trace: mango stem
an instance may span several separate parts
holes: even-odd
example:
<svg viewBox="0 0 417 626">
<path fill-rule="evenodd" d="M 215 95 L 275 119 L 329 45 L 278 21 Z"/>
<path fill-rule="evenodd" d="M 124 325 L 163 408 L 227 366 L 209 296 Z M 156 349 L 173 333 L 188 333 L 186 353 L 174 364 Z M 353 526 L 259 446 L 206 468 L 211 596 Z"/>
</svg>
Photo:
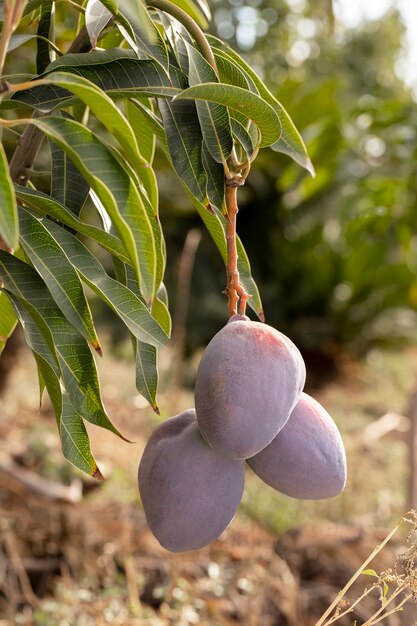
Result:
<svg viewBox="0 0 417 626">
<path fill-rule="evenodd" d="M 236 240 L 236 217 L 238 212 L 237 195 L 237 188 L 243 184 L 244 179 L 234 178 L 230 180 L 226 180 L 225 187 L 226 207 L 227 211 L 226 218 L 226 232 L 227 254 L 226 268 L 227 276 L 227 285 L 225 292 L 228 298 L 228 306 L 229 318 L 236 314 L 245 315 L 246 311 L 246 303 L 250 296 L 241 285 L 237 263 L 238 258 Z"/>
</svg>

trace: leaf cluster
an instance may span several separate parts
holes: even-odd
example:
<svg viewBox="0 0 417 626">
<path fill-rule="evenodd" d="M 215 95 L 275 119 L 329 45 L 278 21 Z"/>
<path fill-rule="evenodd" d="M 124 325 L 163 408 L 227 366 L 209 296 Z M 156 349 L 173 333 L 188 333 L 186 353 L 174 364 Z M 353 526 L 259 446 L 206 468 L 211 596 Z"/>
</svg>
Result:
<svg viewBox="0 0 417 626">
<path fill-rule="evenodd" d="M 33 0 L 25 5 L 20 23 L 13 26 L 13 32 L 3 24 L 2 41 L 7 43 L 9 53 L 36 42 L 36 74 L 21 82 L 19 75 L 3 78 L 0 122 L 4 133 L 22 133 L 21 146 L 29 128 L 36 128 L 37 137 L 48 139 L 50 192 L 35 187 L 31 165 L 16 149 L 10 173 L 5 149 L 0 148 L 0 234 L 3 244 L 0 253 L 0 292 L 1 347 L 19 320 L 37 364 L 41 395 L 47 389 L 56 415 L 64 456 L 79 468 L 96 477 L 102 476 L 91 452 L 84 419 L 120 435 L 107 414 L 101 398 L 95 362 L 91 349 L 101 355 L 101 346 L 85 289 L 86 285 L 121 319 L 130 332 L 136 365 L 137 388 L 157 412 L 157 350 L 169 339 L 171 323 L 163 280 L 167 261 L 163 232 L 158 210 L 158 186 L 153 164 L 156 142 L 165 154 L 222 255 L 226 260 L 226 234 L 225 179 L 239 176 L 244 180 L 260 147 L 268 146 L 285 153 L 308 170 L 313 171 L 303 141 L 286 111 L 242 58 L 218 39 L 202 34 L 211 14 L 205 0 L 155 0 L 147 6 L 140 0 L 88 0 L 86 5 L 73 2 L 65 7 L 65 14 L 75 13 L 78 33 L 67 52 L 60 48 L 58 11 L 64 10 L 52 1 Z M 259 316 L 263 307 L 243 245 L 238 241 L 240 274 L 243 286 L 251 296 L 250 305 Z M 94 225 L 83 210 L 87 201 L 93 203 L 100 226 Z M 93 251 L 97 246 L 106 252 L 110 274 Z"/>
</svg>

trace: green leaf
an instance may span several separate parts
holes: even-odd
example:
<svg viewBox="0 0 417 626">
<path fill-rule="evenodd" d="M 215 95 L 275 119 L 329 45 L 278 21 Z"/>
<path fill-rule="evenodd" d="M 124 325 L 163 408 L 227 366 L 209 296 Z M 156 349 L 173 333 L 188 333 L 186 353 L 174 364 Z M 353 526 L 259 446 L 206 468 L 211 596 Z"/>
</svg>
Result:
<svg viewBox="0 0 417 626">
<path fill-rule="evenodd" d="M 375 570 L 371 569 L 366 569 L 361 572 L 361 574 L 370 576 L 374 577 L 379 578 L 379 576 Z"/>
<path fill-rule="evenodd" d="M 70 159 L 62 149 L 50 140 L 50 145 L 52 161 L 51 166 L 51 197 L 78 216 L 89 194 L 90 186 Z"/>
<path fill-rule="evenodd" d="M 128 263 L 130 260 L 121 241 L 115 236 L 102 230 L 98 227 L 87 224 L 75 216 L 68 209 L 46 194 L 42 192 L 28 188 L 15 185 L 15 192 L 18 200 L 42 217 L 46 214 L 65 225 L 94 240 L 113 255 Z"/>
<path fill-rule="evenodd" d="M 164 151 L 168 152 L 167 142 L 166 135 L 163 124 L 161 120 L 155 113 L 142 103 L 139 99 L 136 98 L 132 100 L 137 108 L 140 109 L 144 118 L 155 135 L 156 139 L 158 139 L 162 146 Z"/>
<path fill-rule="evenodd" d="M 160 325 L 168 337 L 171 335 L 171 327 L 172 325 L 171 318 L 168 307 L 168 298 L 165 286 L 162 282 L 160 289 L 158 291 L 158 295 L 155 299 L 152 305 L 151 311 L 154 318 Z"/>
<path fill-rule="evenodd" d="M 51 61 L 49 46 L 48 40 L 51 38 L 51 34 L 53 30 L 53 24 L 54 4 L 51 0 L 43 3 L 41 7 L 40 18 L 38 23 L 37 34 L 39 38 L 37 40 L 36 69 L 37 73 L 40 74 L 44 71 Z"/>
<path fill-rule="evenodd" d="M 151 18 L 145 4 L 140 0 L 120 0 L 119 7 L 121 12 L 127 19 L 132 28 L 135 35 L 138 50 L 153 59 L 157 60 L 164 68 L 168 68 L 168 53 L 164 42 L 157 28 Z M 118 18 L 120 21 L 120 14 Z"/>
<path fill-rule="evenodd" d="M 303 140 L 286 110 L 282 105 L 271 93 L 253 69 L 234 51 L 228 46 L 215 37 L 209 36 L 209 41 L 216 51 L 220 51 L 224 52 L 235 61 L 242 71 L 244 71 L 248 80 L 251 79 L 255 85 L 261 97 L 273 107 L 280 120 L 282 128 L 282 133 L 278 141 L 271 145 L 272 149 L 276 151 L 285 153 L 308 171 L 314 177 L 315 171 Z"/>
<path fill-rule="evenodd" d="M 59 424 L 59 429 L 64 457 L 76 467 L 97 479 L 104 479 L 91 452 L 88 435 L 81 415 L 75 409 L 69 400 L 68 395 L 64 393 L 62 397 L 62 412 Z"/>
<path fill-rule="evenodd" d="M 145 161 L 150 165 L 152 165 L 155 152 L 155 133 L 150 124 L 146 115 L 143 111 L 143 107 L 149 108 L 152 113 L 153 111 L 153 106 L 152 101 L 146 98 L 142 98 L 140 101 L 131 99 L 126 101 L 126 115 L 136 137 L 140 153 Z"/>
<path fill-rule="evenodd" d="M 66 254 L 44 226 L 42 221 L 22 209 L 19 216 L 22 245 L 27 255 L 45 282 L 56 303 L 69 321 L 91 344 L 97 352 L 101 354 L 100 344 L 97 336 L 89 307 L 78 275 Z"/>
<path fill-rule="evenodd" d="M 100 0 L 88 0 L 85 12 L 85 24 L 90 40 L 92 48 L 96 48 L 98 37 L 102 31 L 106 26 L 112 17 L 112 12 L 108 10 Z"/>
<path fill-rule="evenodd" d="M 23 45 L 29 41 L 30 41 L 37 38 L 37 35 L 33 34 L 19 34 L 11 37 L 8 45 L 7 52 L 9 53 L 14 50 Z"/>
<path fill-rule="evenodd" d="M 42 221 L 54 240 L 58 243 L 82 278 L 89 286 L 124 322 L 134 336 L 157 347 L 163 346 L 169 338 L 152 316 L 145 304 L 129 289 L 124 285 L 108 276 L 101 264 L 91 252 L 73 235 L 56 224 L 46 219 Z"/>
<path fill-rule="evenodd" d="M 141 292 L 147 302 L 151 302 L 155 294 L 155 281 L 156 259 L 155 244 L 152 227 L 135 184 L 111 153 L 93 133 L 75 121 L 51 117 L 49 118 L 32 118 L 31 122 L 37 126 L 66 152 L 97 194 L 119 234 L 126 248 L 139 280 Z"/>
<path fill-rule="evenodd" d="M 211 206 L 216 208 L 219 212 L 224 214 L 226 212 L 225 199 L 225 178 L 223 166 L 213 159 L 204 141 L 202 149 L 202 162 L 207 178 L 206 190 L 208 199 Z"/>
<path fill-rule="evenodd" d="M 206 100 L 225 105 L 242 113 L 256 124 L 260 130 L 262 137 L 261 142 L 261 146 L 268 146 L 274 144 L 279 138 L 281 134 L 281 125 L 279 117 L 272 107 L 264 100 L 259 96 L 246 90 L 236 86 L 219 83 L 206 83 L 187 88 L 174 98 L 174 102 L 185 99 L 202 100 Z"/>
<path fill-rule="evenodd" d="M 8 339 L 12 333 L 17 323 L 17 319 L 12 305 L 8 297 L 4 292 L 0 291 L 0 356 L 4 349 Z"/>
<path fill-rule="evenodd" d="M 27 2 L 23 12 L 23 16 L 25 16 L 35 10 L 42 6 L 47 0 L 29 0 L 29 2 Z"/>
<path fill-rule="evenodd" d="M 173 87 L 170 79 L 159 63 L 152 60 L 139 60 L 133 51 L 117 48 L 100 51 L 94 51 L 87 54 L 66 54 L 50 64 L 45 73 L 39 79 L 47 78 L 52 72 L 64 72 L 88 78 L 110 97 L 115 98 L 124 98 L 138 96 L 172 97 L 180 92 L 179 87 Z M 78 100 L 67 90 L 61 87 L 47 84 L 39 85 L 35 83 L 33 87 L 14 93 L 12 99 L 45 112 L 49 112 L 60 106 L 68 106 Z M 181 77 L 181 72 L 172 66 L 170 70 L 172 76 L 178 81 Z"/>
<path fill-rule="evenodd" d="M 56 305 L 44 283 L 37 273 L 32 267 L 0 249 L 0 276 L 4 283 L 6 289 L 21 300 L 35 321 L 37 327 L 43 338 L 43 349 L 47 345 L 50 353 L 55 352 L 61 374 L 63 386 L 68 394 L 75 409 L 86 419 L 93 424 L 105 428 L 121 437 L 119 432 L 110 421 L 102 403 L 96 368 L 92 354 L 85 340 L 66 319 Z M 53 360 L 46 358 L 54 372 L 56 368 Z M 47 378 L 44 383 L 48 384 Z"/>
<path fill-rule="evenodd" d="M 233 146 L 233 142 L 230 125 L 230 120 L 227 107 L 217 104 L 213 104 L 206 101 L 196 101 L 197 112 L 204 140 L 208 150 L 214 160 L 222 164 L 230 156 Z M 196 48 L 185 42 L 190 61 L 189 74 L 189 83 L 191 87 L 199 85 L 203 83 L 214 83 L 219 81 L 213 69 Z"/>
<path fill-rule="evenodd" d="M 21 321 L 27 342 L 33 353 L 36 360 L 40 382 L 46 385 L 50 399 L 56 415 L 64 456 L 78 468 L 97 478 L 102 478 L 101 474 L 94 459 L 91 454 L 88 437 L 81 417 L 72 404 L 67 393 L 62 388 L 59 369 L 56 361 L 52 355 L 42 333 L 31 315 L 35 314 L 38 322 L 42 324 L 42 319 L 33 307 L 28 304 L 23 298 L 12 293 L 7 293 L 12 300 Z"/>
<path fill-rule="evenodd" d="M 175 171 L 190 191 L 199 201 L 204 202 L 206 197 L 206 177 L 201 158 L 202 134 L 194 102 L 181 101 L 171 102 L 161 100 L 159 104 L 167 139 L 170 157 Z"/>
<path fill-rule="evenodd" d="M 149 199 L 152 205 L 154 215 L 158 214 L 159 195 L 157 181 L 155 173 L 151 165 L 154 157 L 155 147 L 155 135 L 148 121 L 148 118 L 143 114 L 142 109 L 135 100 L 126 100 L 126 115 L 137 141 L 139 152 L 141 156 L 141 162 L 138 162 L 135 168 L 137 174 L 143 184 Z"/>
<path fill-rule="evenodd" d="M 155 412 L 159 414 L 159 410 L 156 397 L 157 393 L 158 383 L 157 351 L 155 347 L 141 341 L 135 341 L 134 346 L 136 357 L 135 361 L 136 381 L 136 388 L 145 398 Z"/>
<path fill-rule="evenodd" d="M 40 387 L 40 394 L 41 398 L 44 386 L 46 385 L 58 423 L 62 409 L 61 376 L 57 357 L 53 343 L 52 335 L 37 311 L 26 301 L 21 297 L 12 292 L 7 289 L 7 294 L 13 304 L 22 327 L 26 341 L 32 352 L 36 361 L 37 365 Z"/>
<path fill-rule="evenodd" d="M 231 118 L 231 126 L 233 134 L 237 140 L 242 146 L 247 154 L 251 157 L 256 147 L 255 146 L 251 134 L 246 130 L 245 126 L 241 124 L 238 120 Z"/>
<path fill-rule="evenodd" d="M 52 141 L 49 141 L 52 159 L 51 174 L 51 197 L 56 200 L 78 216 L 89 194 L 90 186 L 71 160 L 63 150 L 56 144 Z M 73 119 L 67 114 L 62 112 L 62 116 L 68 119 Z"/>
<path fill-rule="evenodd" d="M 205 6 L 197 2 L 195 3 L 191 0 L 171 0 L 171 2 L 180 8 L 196 21 L 199 26 L 204 30 L 208 29 L 208 24 L 210 17 L 207 16 L 207 9 L 208 11 L 208 15 L 210 15 L 207 5 Z"/>
<path fill-rule="evenodd" d="M 237 86 L 255 93 L 259 95 L 259 91 L 257 90 L 256 86 L 247 73 L 223 50 L 213 48 L 213 52 L 218 69 L 220 80 L 221 82 Z"/>
<path fill-rule="evenodd" d="M 13 250 L 18 247 L 18 222 L 16 201 L 13 188 L 13 184 L 10 176 L 7 158 L 2 144 L 0 144 L 0 230 L 0 236 L 9 248 Z"/>
<path fill-rule="evenodd" d="M 128 121 L 110 98 L 99 88 L 95 84 L 83 77 L 65 73 L 53 72 L 43 81 L 61 86 L 70 91 L 85 103 L 105 127 L 115 138 L 124 149 L 128 159 L 135 167 L 138 163 L 143 164 L 144 160 L 140 153 L 135 135 Z"/>
</svg>

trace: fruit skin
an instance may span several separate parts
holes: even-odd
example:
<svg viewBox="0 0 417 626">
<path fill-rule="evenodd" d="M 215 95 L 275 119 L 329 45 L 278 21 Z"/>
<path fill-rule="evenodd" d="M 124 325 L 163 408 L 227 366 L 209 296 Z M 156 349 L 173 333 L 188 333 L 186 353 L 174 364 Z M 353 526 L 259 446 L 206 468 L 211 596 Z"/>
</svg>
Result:
<svg viewBox="0 0 417 626">
<path fill-rule="evenodd" d="M 195 403 L 198 423 L 203 436 L 212 447 L 232 459 L 242 459 L 251 457 L 267 446 L 285 424 L 303 389 L 306 374 L 304 362 L 298 349 L 289 338 L 275 329 L 263 323 L 251 321 L 245 316 L 235 315 L 212 339 L 205 350 L 198 369 L 195 388 Z"/>
<path fill-rule="evenodd" d="M 343 490 L 346 480 L 346 456 L 342 440 L 336 424 L 323 406 L 307 394 L 302 392 L 300 399 L 285 426 L 273 441 L 263 450 L 252 458 L 247 460 L 248 464 L 262 480 L 275 489 L 291 497 L 301 499 L 324 499 L 336 496 Z"/>
<path fill-rule="evenodd" d="M 171 551 L 176 552 L 198 549 L 212 542 L 224 531 L 235 515 L 241 499 L 244 485 L 244 463 L 222 457 L 209 447 L 202 438 L 198 428 L 194 409 L 190 409 L 164 422 L 154 430 L 145 448 L 138 470 L 139 489 L 146 517 L 150 528 L 162 546 Z"/>
</svg>

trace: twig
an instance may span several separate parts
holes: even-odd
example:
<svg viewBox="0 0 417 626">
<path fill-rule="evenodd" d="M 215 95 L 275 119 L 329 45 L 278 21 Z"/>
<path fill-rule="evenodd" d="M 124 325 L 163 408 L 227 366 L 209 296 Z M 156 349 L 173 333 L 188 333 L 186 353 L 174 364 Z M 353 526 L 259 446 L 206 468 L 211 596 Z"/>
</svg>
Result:
<svg viewBox="0 0 417 626">
<path fill-rule="evenodd" d="M 371 554 L 358 569 L 339 593 L 322 616 L 316 623 L 315 626 L 322 626 L 326 622 L 327 618 L 337 606 L 346 593 L 361 574 L 362 572 L 373 559 L 384 547 L 390 540 L 397 531 L 401 524 L 404 518 L 401 519 L 394 528 L 390 531 L 381 544 L 376 547 Z"/>
<path fill-rule="evenodd" d="M 75 480 L 68 486 L 57 483 L 43 478 L 26 469 L 21 467 L 11 460 L 4 460 L 0 459 L 0 471 L 6 474 L 23 485 L 31 491 L 51 500 L 55 500 L 64 502 L 68 502 L 73 504 L 81 501 L 82 497 L 82 484 L 81 480 Z"/>
<path fill-rule="evenodd" d="M 180 389 L 182 382 L 184 348 L 186 333 L 186 328 L 190 289 L 190 285 L 196 252 L 201 240 L 201 231 L 193 227 L 187 234 L 184 245 L 179 264 L 175 306 L 173 322 L 172 343 L 174 350 L 176 365 L 173 369 L 175 373 L 174 376 L 174 386 Z"/>
<path fill-rule="evenodd" d="M 237 188 L 243 183 L 238 179 L 227 180 L 225 189 L 227 213 L 226 218 L 226 227 L 227 261 L 226 266 L 227 276 L 227 285 L 225 292 L 228 298 L 228 304 L 229 318 L 236 314 L 245 315 L 246 309 L 246 303 L 250 296 L 244 289 L 240 282 L 239 274 L 237 264 L 238 258 L 236 240 L 236 217 L 238 212 L 237 197 Z"/>
<path fill-rule="evenodd" d="M 9 529 L 5 529 L 2 534 L 3 536 L 5 548 L 8 554 L 14 570 L 19 580 L 22 591 L 27 602 L 33 606 L 38 605 L 38 599 L 34 593 L 28 576 L 23 564 L 15 543 L 15 539 Z"/>
<path fill-rule="evenodd" d="M 417 508 L 417 389 L 415 389 L 411 395 L 408 412 L 410 427 L 409 437 L 407 438 L 409 462 L 409 474 L 407 494 L 407 498 L 408 502 L 407 506 L 409 510 Z"/>
</svg>

